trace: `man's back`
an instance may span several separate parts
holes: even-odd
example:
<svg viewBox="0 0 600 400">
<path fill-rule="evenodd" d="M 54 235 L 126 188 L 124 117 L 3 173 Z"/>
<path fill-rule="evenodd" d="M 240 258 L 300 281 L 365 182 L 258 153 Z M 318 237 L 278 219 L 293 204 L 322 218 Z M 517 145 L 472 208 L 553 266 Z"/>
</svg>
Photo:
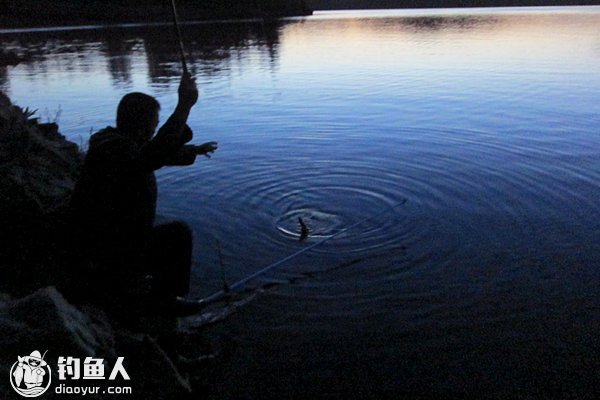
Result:
<svg viewBox="0 0 600 400">
<path fill-rule="evenodd" d="M 143 158 L 141 147 L 128 137 L 114 128 L 109 127 L 92 135 L 80 179 L 76 187 L 72 201 L 73 214 L 77 225 L 86 241 L 83 245 L 94 251 L 110 251 L 107 247 L 121 246 L 129 243 L 131 247 L 137 247 L 143 242 L 154 222 L 157 192 L 155 179 L 153 171 L 148 169 Z"/>
</svg>

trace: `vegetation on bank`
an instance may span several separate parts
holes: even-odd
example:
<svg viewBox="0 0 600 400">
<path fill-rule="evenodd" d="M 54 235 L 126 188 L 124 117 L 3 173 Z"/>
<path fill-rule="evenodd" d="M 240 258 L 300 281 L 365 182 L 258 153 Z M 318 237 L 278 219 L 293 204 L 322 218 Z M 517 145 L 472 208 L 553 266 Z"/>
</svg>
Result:
<svg viewBox="0 0 600 400">
<path fill-rule="evenodd" d="M 0 18 L 0 28 L 35 27 L 98 24 L 159 22 L 168 22 L 172 20 L 171 7 L 171 2 L 167 0 L 139 0 L 135 2 L 123 0 L 63 0 L 51 1 L 29 0 L 21 0 L 4 6 Z M 312 11 L 304 0 L 177 0 L 178 15 L 182 21 L 219 19 L 264 18 L 310 15 Z"/>
<path fill-rule="evenodd" d="M 8 97 L 0 91 L 0 219 L 2 223 L 0 227 L 0 291 L 6 291 L 14 295 L 30 293 L 34 289 L 56 283 L 62 261 L 61 254 L 65 240 L 66 209 L 82 162 L 82 156 L 77 145 L 67 140 L 60 134 L 56 123 L 40 123 L 35 111 L 13 105 Z"/>
</svg>

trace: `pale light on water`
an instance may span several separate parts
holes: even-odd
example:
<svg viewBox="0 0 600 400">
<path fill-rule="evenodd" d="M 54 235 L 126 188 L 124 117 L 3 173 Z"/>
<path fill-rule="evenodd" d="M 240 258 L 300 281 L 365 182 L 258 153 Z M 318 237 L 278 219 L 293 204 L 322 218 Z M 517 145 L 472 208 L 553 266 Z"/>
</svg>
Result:
<svg viewBox="0 0 600 400">
<path fill-rule="evenodd" d="M 231 282 L 406 198 L 408 203 L 294 260 L 267 279 L 293 279 L 293 284 L 275 286 L 219 328 L 240 347 L 214 370 L 214 397 L 292 398 L 410 393 L 512 397 L 516 391 L 533 395 L 587 394 L 597 376 L 599 354 L 600 214 L 600 7 L 572 8 L 433 10 L 317 13 L 314 17 L 267 23 L 218 23 L 185 25 L 185 33 L 202 96 L 190 120 L 198 143 L 217 139 L 221 146 L 214 158 L 187 169 L 170 168 L 160 172 L 160 215 L 187 220 L 196 232 L 194 295 L 205 295 L 221 288 L 216 238 L 223 243 L 225 274 Z M 16 67 L 0 69 L 0 86 L 20 105 L 36 108 L 50 119 L 60 105 L 61 130 L 76 141 L 113 122 L 115 106 L 122 95 L 135 89 L 156 95 L 163 107 L 163 119 L 174 106 L 179 73 L 178 56 L 167 26 L 32 32 L 3 32 L 0 37 L 2 46 L 29 54 L 32 60 Z M 306 242 L 299 242 L 298 216 L 308 223 L 312 234 Z"/>
</svg>

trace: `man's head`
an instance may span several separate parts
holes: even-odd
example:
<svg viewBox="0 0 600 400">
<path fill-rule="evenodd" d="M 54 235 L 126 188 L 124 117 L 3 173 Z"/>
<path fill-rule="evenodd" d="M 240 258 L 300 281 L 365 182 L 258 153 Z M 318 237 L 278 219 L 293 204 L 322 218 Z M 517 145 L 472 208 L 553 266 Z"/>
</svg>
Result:
<svg viewBox="0 0 600 400">
<path fill-rule="evenodd" d="M 134 92 L 126 95 L 122 98 L 118 106 L 117 113 L 117 129 L 122 132 L 132 136 L 136 140 L 149 140 L 152 136 L 158 124 L 158 118 L 160 105 L 154 97 L 138 92 Z"/>
</svg>

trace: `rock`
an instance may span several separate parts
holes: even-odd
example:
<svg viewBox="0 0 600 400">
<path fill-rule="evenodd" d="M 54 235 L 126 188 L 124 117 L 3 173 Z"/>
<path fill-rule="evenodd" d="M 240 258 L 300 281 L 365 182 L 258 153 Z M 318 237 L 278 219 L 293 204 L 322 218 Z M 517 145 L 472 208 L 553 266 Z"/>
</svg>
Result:
<svg viewBox="0 0 600 400">
<path fill-rule="evenodd" d="M 11 298 L 8 294 L 2 293 L 0 293 L 0 310 L 5 307 L 7 303 L 11 300 Z"/>
<path fill-rule="evenodd" d="M 177 368 L 163 349 L 159 346 L 155 340 L 146 335 L 134 335 L 122 331 L 118 337 L 117 351 L 126 358 L 124 364 L 127 370 L 131 372 L 131 385 L 136 398 L 145 399 L 183 399 L 192 394 L 188 380 L 182 377 Z"/>
<path fill-rule="evenodd" d="M 91 314 L 85 314 L 67 302 L 61 294 L 53 287 L 48 287 L 39 290 L 32 294 L 22 299 L 10 301 L 0 311 L 0 329 L 7 334 L 0 337 L 0 347 L 5 350 L 0 352 L 0 357 L 15 358 L 15 352 L 19 354 L 28 354 L 35 349 L 41 348 L 48 349 L 50 357 L 67 354 L 77 354 L 83 357 L 100 355 L 109 356 L 114 356 L 114 336 L 111 326 L 103 312 L 97 309 Z"/>
<path fill-rule="evenodd" d="M 79 309 L 68 303 L 54 287 L 46 287 L 22 299 L 11 300 L 5 295 L 0 296 L 0 376 L 8 376 L 12 366 L 17 360 L 17 356 L 29 355 L 32 351 L 37 350 L 43 354 L 48 351 L 44 358 L 50 366 L 53 374 L 51 390 L 44 394 L 44 398 L 61 398 L 51 391 L 60 383 L 73 383 L 58 380 L 57 367 L 58 356 L 74 357 L 84 360 L 87 356 L 105 359 L 105 376 L 110 374 L 117 357 L 124 357 L 124 366 L 131 379 L 115 381 L 114 386 L 129 386 L 133 389 L 132 399 L 182 399 L 191 394 L 190 384 L 180 373 L 167 354 L 150 336 L 121 329 L 114 329 L 107 317 L 101 310 L 93 308 Z M 14 395 L 8 379 L 0 379 L 0 395 L 3 400 Z M 83 386 L 108 386 L 108 382 L 92 382 L 81 380 L 76 385 Z M 87 398 L 95 399 L 100 397 L 87 395 Z"/>
<path fill-rule="evenodd" d="M 39 290 L 24 298 L 6 303 L 4 307 L 0 309 L 0 376 L 8 376 L 10 369 L 19 356 L 29 355 L 32 351 L 37 350 L 43 354 L 48 349 L 45 359 L 52 367 L 56 366 L 58 356 L 70 356 L 84 358 L 88 356 L 116 359 L 113 331 L 107 319 L 100 310 L 95 310 L 93 314 L 85 314 L 67 302 L 55 288 L 49 287 Z M 0 379 L 0 393 L 12 392 L 7 379 Z M 56 368 L 53 368 L 53 382 L 57 379 Z"/>
</svg>

